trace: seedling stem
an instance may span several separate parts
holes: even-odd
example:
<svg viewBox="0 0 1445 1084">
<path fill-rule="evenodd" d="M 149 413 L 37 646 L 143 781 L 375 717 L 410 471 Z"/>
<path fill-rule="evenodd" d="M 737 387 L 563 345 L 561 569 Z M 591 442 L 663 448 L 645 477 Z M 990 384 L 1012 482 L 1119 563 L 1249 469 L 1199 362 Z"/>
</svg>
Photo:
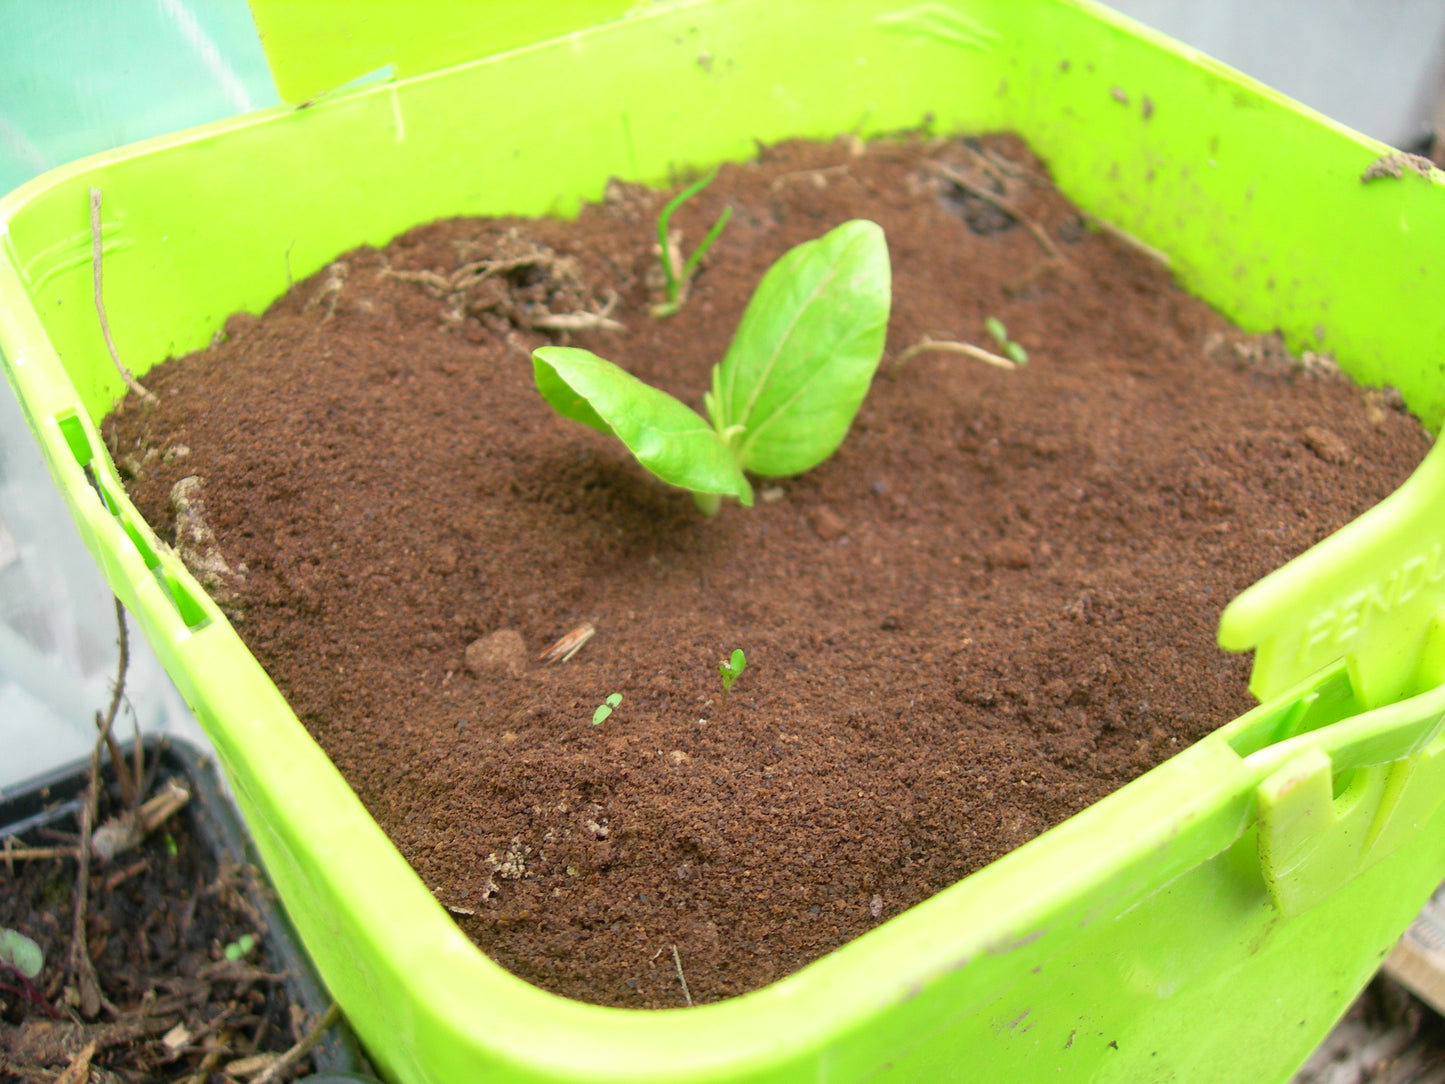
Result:
<svg viewBox="0 0 1445 1084">
<path fill-rule="evenodd" d="M 734 649 L 728 661 L 724 661 L 719 667 L 723 686 L 723 695 L 725 700 L 732 686 L 746 668 L 746 660 L 744 652 L 740 649 Z"/>
<path fill-rule="evenodd" d="M 592 719 L 592 725 L 596 726 L 601 724 L 612 714 L 614 709 L 619 706 L 623 699 L 621 693 L 613 693 L 606 698 L 605 702 L 595 709 Z"/>
<path fill-rule="evenodd" d="M 666 204 L 659 216 L 657 227 L 659 258 L 664 275 L 665 301 L 653 308 L 652 313 L 657 318 L 669 317 L 679 311 L 685 298 L 686 290 L 702 259 L 725 227 L 732 214 L 732 207 L 726 208 L 698 246 L 679 269 L 676 265 L 670 244 L 670 219 L 675 210 L 711 183 L 718 173 L 716 169 L 685 189 Z"/>
<path fill-rule="evenodd" d="M 722 362 L 713 367 L 711 387 L 703 396 L 706 419 L 677 399 L 586 350 L 552 345 L 533 351 L 534 375 L 539 392 L 561 415 L 618 438 L 644 466 L 663 481 L 691 491 L 701 512 L 715 516 L 725 495 L 751 507 L 754 495 L 745 471 L 767 478 L 787 477 L 809 470 L 833 453 L 844 438 L 869 387 L 883 350 L 890 304 L 890 268 L 883 230 L 873 222 L 853 220 L 788 251 L 761 278 Z"/>
</svg>

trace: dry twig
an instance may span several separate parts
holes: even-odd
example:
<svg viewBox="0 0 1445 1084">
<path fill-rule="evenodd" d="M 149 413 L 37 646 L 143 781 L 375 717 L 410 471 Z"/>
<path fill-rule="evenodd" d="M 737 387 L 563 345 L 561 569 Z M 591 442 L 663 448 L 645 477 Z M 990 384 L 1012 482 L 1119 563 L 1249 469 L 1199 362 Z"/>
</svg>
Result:
<svg viewBox="0 0 1445 1084">
<path fill-rule="evenodd" d="M 90 1063 L 97 1049 L 97 1042 L 92 1040 L 72 1059 L 65 1069 L 55 1080 L 55 1084 L 88 1084 L 90 1077 Z"/>
<path fill-rule="evenodd" d="M 80 842 L 77 857 L 78 868 L 74 893 L 74 909 L 70 959 L 72 971 L 79 986 L 81 1012 L 87 1017 L 95 1017 L 102 1001 L 97 976 L 89 953 L 86 924 L 88 910 L 91 836 L 99 790 L 100 754 L 108 728 L 108 722 L 97 713 L 97 721 L 102 724 L 102 730 L 93 747 L 89 768 L 90 781 L 82 807 Z"/>
<path fill-rule="evenodd" d="M 117 678 L 103 723 L 97 717 L 97 726 L 110 754 L 124 806 L 129 810 L 138 804 L 143 774 L 143 759 L 137 727 L 134 767 L 128 766 L 120 751 L 114 732 L 113 724 L 124 696 L 124 684 L 129 655 L 127 623 L 123 606 L 118 598 L 113 598 L 118 628 L 118 651 Z"/>
<path fill-rule="evenodd" d="M 945 163 L 935 161 L 927 163 L 935 172 L 958 187 L 993 206 L 1025 226 L 1051 260 L 1064 261 L 1063 255 L 1040 224 L 1007 199 L 992 192 Z"/>
<path fill-rule="evenodd" d="M 148 835 L 186 805 L 191 797 L 190 791 L 178 781 L 170 780 L 165 788 L 134 809 L 127 809 L 119 816 L 111 818 L 94 830 L 91 843 L 91 854 L 107 862 L 135 848 Z"/>
<path fill-rule="evenodd" d="M 328 276 L 316 294 L 306 303 L 305 310 L 309 311 L 326 301 L 327 307 L 320 323 L 325 324 L 334 318 L 344 289 L 349 271 L 349 265 L 343 261 L 336 261 L 328 266 Z"/>
<path fill-rule="evenodd" d="M 377 279 L 393 279 L 421 286 L 432 297 L 449 302 L 449 310 L 444 319 L 453 324 L 461 322 L 467 312 L 467 293 L 485 280 L 525 268 L 539 268 L 560 281 L 579 287 L 574 262 L 534 242 L 523 240 L 515 230 L 509 230 L 503 242 L 522 249 L 519 254 L 469 260 L 447 274 L 430 269 L 400 270 L 385 266 L 377 272 Z M 626 327 L 609 316 L 618 301 L 614 293 L 597 313 L 581 307 L 571 312 L 555 313 L 540 305 L 519 305 L 510 299 L 502 303 L 502 310 L 520 327 L 563 333 L 600 330 L 619 331 Z M 453 242 L 462 259 L 487 249 L 482 242 Z"/>
<path fill-rule="evenodd" d="M 32 1082 L 36 1084 L 54 1084 L 53 1072 L 37 1069 L 11 1060 L 0 1053 L 0 1073 L 8 1074 L 19 1081 Z"/>
<path fill-rule="evenodd" d="M 435 297 L 442 298 L 451 292 L 451 284 L 449 279 L 434 271 L 426 269 L 418 270 L 396 270 L 388 266 L 381 269 L 376 277 L 380 279 L 387 278 L 422 286 Z"/>
<path fill-rule="evenodd" d="M 213 1018 L 192 1030 L 180 1023 L 163 1037 L 163 1043 L 168 1051 L 164 1061 L 174 1062 L 194 1050 L 213 1032 L 217 1032 L 217 1038 L 208 1046 L 208 1052 L 215 1051 L 219 1060 L 220 1050 L 229 1049 L 232 1033 L 229 1023 L 230 1019 L 237 1011 L 239 1006 L 233 1002 L 225 1007 Z"/>
<path fill-rule="evenodd" d="M 224 1031 L 218 1037 L 218 1041 L 206 1054 L 195 1072 L 187 1078 L 185 1084 L 203 1084 L 210 1079 L 211 1074 L 223 1056 L 231 1052 L 230 1047 L 231 1031 Z"/>
<path fill-rule="evenodd" d="M 618 301 L 618 297 L 615 292 L 610 295 L 600 311 L 595 313 L 584 310 L 580 310 L 569 313 L 558 313 L 544 312 L 534 317 L 524 317 L 523 321 L 525 325 L 534 329 L 560 331 L 608 330 L 625 330 L 624 325 L 608 317 Z"/>
<path fill-rule="evenodd" d="M 545 662 L 567 662 L 580 651 L 583 646 L 595 635 L 597 629 L 590 623 L 584 623 L 562 637 L 549 648 L 538 656 L 539 660 Z"/>
<path fill-rule="evenodd" d="M 113 724 L 123 698 L 128 659 L 128 633 L 124 607 L 117 597 L 115 606 L 118 628 L 119 649 L 116 680 L 108 708 L 104 715 L 96 713 L 98 735 L 92 750 L 89 768 L 89 782 L 82 805 L 81 832 L 77 856 L 78 867 L 74 893 L 75 901 L 71 947 L 71 966 L 79 988 L 82 1014 L 94 1017 L 102 1005 L 115 1012 L 114 1007 L 103 997 L 89 952 L 86 929 L 89 895 L 90 869 L 94 824 L 98 809 L 101 749 L 110 741 Z M 116 750 L 111 756 L 119 778 L 126 770 L 124 760 Z M 93 205 L 98 220 L 98 200 L 93 200 Z M 138 777 L 141 766 L 138 759 L 136 766 Z"/>
<path fill-rule="evenodd" d="M 316 1021 L 304 1037 L 285 1052 L 262 1073 L 251 1081 L 251 1084 L 275 1084 L 303 1057 L 313 1049 L 320 1040 L 327 1029 L 334 1025 L 340 1018 L 339 1006 L 334 1002 Z"/>
<path fill-rule="evenodd" d="M 851 163 L 841 163 L 832 166 L 788 172 L 778 175 L 770 182 L 769 190 L 775 192 L 786 184 L 795 180 L 808 179 L 818 188 L 825 187 L 827 175 L 849 171 L 852 167 Z"/>
<path fill-rule="evenodd" d="M 678 950 L 675 944 L 672 944 L 672 953 L 676 969 L 682 988 L 687 1005 L 691 1007 L 693 1004 L 683 970 Z"/>
<path fill-rule="evenodd" d="M 114 721 L 124 694 L 125 677 L 128 666 L 128 628 L 124 609 L 118 598 L 115 604 L 119 636 L 118 673 L 110 704 L 103 719 L 97 713 L 97 724 L 101 739 L 108 746 L 122 796 L 122 812 L 98 827 L 94 826 L 95 809 L 94 776 L 88 802 L 92 830 L 89 841 L 81 843 L 91 856 L 107 861 L 134 848 L 152 831 L 187 804 L 191 794 L 182 784 L 172 781 L 163 790 L 144 802 L 140 801 L 145 776 L 144 753 L 138 727 L 135 739 L 133 764 L 127 766 L 114 737 Z"/>
<path fill-rule="evenodd" d="M 156 396 L 143 387 L 120 359 L 111 332 L 103 301 L 102 286 L 102 249 L 101 216 L 102 190 L 95 188 L 90 188 L 90 218 L 91 224 L 94 301 L 106 345 L 115 366 L 128 388 L 145 402 L 152 403 L 157 401 Z"/>
<path fill-rule="evenodd" d="M 947 340 L 934 340 L 926 337 L 903 351 L 893 363 L 893 368 L 899 368 L 912 358 L 922 353 L 934 351 L 961 354 L 997 367 L 1008 370 L 1016 370 L 1019 366 L 1010 359 L 969 343 Z"/>
<path fill-rule="evenodd" d="M 1084 214 L 1083 219 L 1087 225 L 1101 230 L 1117 240 L 1167 269 L 1171 268 L 1171 259 L 1166 253 L 1148 244 L 1135 236 L 1105 220 L 1092 215 Z"/>
<path fill-rule="evenodd" d="M 58 858 L 73 858 L 79 856 L 79 848 L 70 846 L 39 848 L 10 846 L 14 838 L 8 836 L 3 854 L 7 866 L 14 861 L 44 860 Z M 13 866 L 8 871 L 13 874 Z"/>
<path fill-rule="evenodd" d="M 494 259 L 481 259 L 465 263 L 447 275 L 429 269 L 415 270 L 396 270 L 388 266 L 382 268 L 377 274 L 377 278 L 390 278 L 423 286 L 434 296 L 440 299 L 462 292 L 490 277 L 527 267 L 539 266 L 549 270 L 560 262 L 555 255 L 533 244 L 519 256 Z"/>
</svg>

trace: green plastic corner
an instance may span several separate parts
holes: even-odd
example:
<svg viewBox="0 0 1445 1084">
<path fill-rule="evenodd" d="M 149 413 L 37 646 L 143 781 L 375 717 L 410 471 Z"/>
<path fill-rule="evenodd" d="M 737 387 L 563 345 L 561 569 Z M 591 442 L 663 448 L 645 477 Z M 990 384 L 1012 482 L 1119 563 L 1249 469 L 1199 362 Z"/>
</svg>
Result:
<svg viewBox="0 0 1445 1084">
<path fill-rule="evenodd" d="M 1406 483 L 1367 513 L 1240 594 L 1222 613 L 1218 640 L 1228 651 L 1256 650 L 1250 689 L 1265 700 L 1326 666 L 1344 659 L 1363 706 L 1381 706 L 1438 684 L 1445 675 L 1439 616 L 1445 607 L 1445 448 L 1438 443 Z"/>
</svg>

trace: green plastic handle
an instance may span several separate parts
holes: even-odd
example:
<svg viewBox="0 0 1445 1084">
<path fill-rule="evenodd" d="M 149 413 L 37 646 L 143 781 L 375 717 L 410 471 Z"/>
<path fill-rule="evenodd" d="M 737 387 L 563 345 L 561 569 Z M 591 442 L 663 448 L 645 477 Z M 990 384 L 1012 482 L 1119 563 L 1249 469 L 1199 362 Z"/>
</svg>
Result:
<svg viewBox="0 0 1445 1084">
<path fill-rule="evenodd" d="M 1445 799 L 1445 684 L 1403 701 L 1347 718 L 1315 732 L 1298 735 L 1245 758 L 1255 768 L 1275 766 L 1256 788 L 1257 834 L 1261 874 L 1275 906 L 1286 916 L 1298 915 L 1319 904 L 1370 867 L 1400 848 Z"/>
<path fill-rule="evenodd" d="M 1263 702 L 1320 670 L 1343 659 L 1360 704 L 1368 709 L 1391 703 L 1445 681 L 1445 489 L 1445 449 L 1437 444 L 1412 476 L 1397 491 L 1351 523 L 1241 593 L 1224 609 L 1217 638 L 1226 650 L 1256 652 L 1250 688 Z"/>
</svg>

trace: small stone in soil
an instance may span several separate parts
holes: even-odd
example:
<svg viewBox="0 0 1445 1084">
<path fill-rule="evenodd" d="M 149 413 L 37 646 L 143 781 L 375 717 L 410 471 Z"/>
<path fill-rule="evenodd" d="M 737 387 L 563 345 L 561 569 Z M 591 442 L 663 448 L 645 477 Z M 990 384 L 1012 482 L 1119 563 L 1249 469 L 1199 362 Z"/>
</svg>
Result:
<svg viewBox="0 0 1445 1084">
<path fill-rule="evenodd" d="M 1329 429 L 1318 426 L 1309 426 L 1304 431 L 1304 444 L 1322 460 L 1333 465 L 1343 465 L 1349 463 L 1352 457 L 1349 445 L 1341 438 Z"/>
<path fill-rule="evenodd" d="M 527 663 L 526 647 L 520 633 L 512 629 L 501 629 L 472 642 L 467 648 L 465 654 L 465 665 L 469 672 L 478 677 L 506 675 L 519 678 L 525 671 Z"/>
<path fill-rule="evenodd" d="M 1000 567 L 1018 570 L 1030 568 L 1034 562 L 1034 555 L 1030 546 L 1025 542 L 1015 539 L 1005 539 L 990 547 L 986 554 L 986 559 L 990 567 Z"/>
<path fill-rule="evenodd" d="M 846 525 L 843 519 L 828 504 L 819 504 L 808 512 L 808 520 L 816 535 L 823 541 L 832 541 L 845 532 Z"/>
</svg>

